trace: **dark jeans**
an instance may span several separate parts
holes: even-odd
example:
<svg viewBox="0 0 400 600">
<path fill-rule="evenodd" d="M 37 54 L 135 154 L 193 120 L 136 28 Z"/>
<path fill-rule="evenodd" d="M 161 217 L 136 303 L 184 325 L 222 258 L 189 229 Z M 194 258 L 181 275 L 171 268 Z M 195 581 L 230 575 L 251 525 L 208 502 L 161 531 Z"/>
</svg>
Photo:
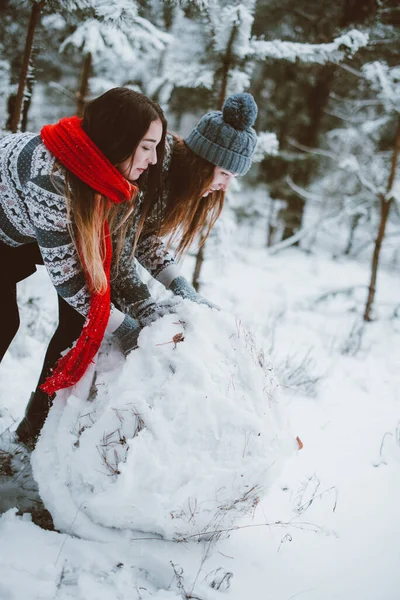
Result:
<svg viewBox="0 0 400 600">
<path fill-rule="evenodd" d="M 2 286 L 3 290 L 0 296 L 0 362 L 17 332 L 20 324 L 19 313 L 17 301 L 17 283 L 36 271 L 36 265 L 43 263 L 38 244 L 29 244 L 15 248 L 6 246 L 0 242 L 0 268 L 5 282 Z M 58 295 L 59 322 L 58 326 L 48 346 L 38 384 L 27 409 L 27 417 L 31 418 L 28 413 L 36 415 L 44 413 L 44 421 L 52 400 L 38 388 L 47 378 L 63 352 L 73 344 L 80 335 L 85 319 L 63 299 Z"/>
</svg>

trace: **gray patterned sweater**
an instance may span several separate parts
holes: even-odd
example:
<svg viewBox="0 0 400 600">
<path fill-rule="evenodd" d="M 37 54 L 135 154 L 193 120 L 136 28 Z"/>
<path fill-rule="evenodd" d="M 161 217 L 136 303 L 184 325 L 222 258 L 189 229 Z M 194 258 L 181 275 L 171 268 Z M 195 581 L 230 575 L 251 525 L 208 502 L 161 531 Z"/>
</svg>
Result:
<svg viewBox="0 0 400 600">
<path fill-rule="evenodd" d="M 85 275 L 67 226 L 67 201 L 60 191 L 65 186 L 61 171 L 54 170 L 55 157 L 48 151 L 38 134 L 23 133 L 6 136 L 0 140 L 0 241 L 10 246 L 17 246 L 37 241 L 51 280 L 59 295 L 84 316 L 88 314 L 90 297 Z M 132 245 L 140 215 L 140 197 L 136 210 L 130 218 L 131 223 L 118 265 L 113 260 L 111 277 L 112 299 L 126 312 L 135 313 L 134 304 L 150 297 L 149 291 L 138 275 L 134 260 L 131 256 Z M 161 240 L 154 235 L 139 240 L 135 254 L 136 259 L 157 279 L 166 286 L 179 274 L 173 258 L 166 250 Z M 168 159 L 163 168 L 168 169 Z"/>
</svg>

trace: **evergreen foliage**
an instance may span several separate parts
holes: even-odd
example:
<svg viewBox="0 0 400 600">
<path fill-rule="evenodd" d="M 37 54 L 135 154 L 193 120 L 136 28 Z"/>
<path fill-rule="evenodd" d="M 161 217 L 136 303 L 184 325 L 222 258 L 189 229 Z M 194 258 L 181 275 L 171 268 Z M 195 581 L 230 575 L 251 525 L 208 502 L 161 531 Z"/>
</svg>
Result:
<svg viewBox="0 0 400 600">
<path fill-rule="evenodd" d="M 371 253 L 376 230 L 381 217 L 381 196 L 388 198 L 388 179 L 394 173 L 389 192 L 394 207 L 387 219 L 388 244 L 383 243 L 382 260 L 397 261 L 395 232 L 399 230 L 399 193 L 398 172 L 393 166 L 400 93 L 400 11 L 396 0 L 340 0 L 332 4 L 313 0 L 180 0 L 4 0 L 0 5 L 0 121 L 4 134 L 11 129 L 23 62 L 26 68 L 18 128 L 33 130 L 66 114 L 81 114 L 85 101 L 116 85 L 124 85 L 139 89 L 161 103 L 169 118 L 170 128 L 186 135 L 198 117 L 209 109 L 221 109 L 227 95 L 249 90 L 260 108 L 255 126 L 260 135 L 256 156 L 257 165 L 247 179 L 265 187 L 269 213 L 274 215 L 273 224 L 268 223 L 268 239 L 301 244 L 310 251 L 315 243 L 324 245 L 336 255 L 366 256 Z M 303 236 L 299 230 L 333 212 L 339 216 L 327 228 L 338 232 L 333 244 L 323 225 L 313 235 Z M 24 56 L 31 12 L 41 4 L 28 62 Z"/>
</svg>

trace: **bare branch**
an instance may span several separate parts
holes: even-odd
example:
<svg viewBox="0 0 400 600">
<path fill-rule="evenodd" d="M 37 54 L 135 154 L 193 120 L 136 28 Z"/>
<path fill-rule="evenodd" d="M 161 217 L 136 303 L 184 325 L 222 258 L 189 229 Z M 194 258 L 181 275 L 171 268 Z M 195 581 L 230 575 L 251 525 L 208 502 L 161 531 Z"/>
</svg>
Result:
<svg viewBox="0 0 400 600">
<path fill-rule="evenodd" d="M 269 255 L 273 255 L 280 251 L 285 249 L 295 244 L 312 231 L 320 227 L 321 223 L 327 220 L 336 218 L 341 215 L 341 211 L 336 211 L 324 216 L 311 226 L 302 228 L 298 231 L 292 236 L 268 248 L 267 252 Z"/>
<path fill-rule="evenodd" d="M 335 64 L 340 67 L 358 77 L 362 79 L 365 78 L 363 74 L 359 71 L 352 67 L 344 63 L 338 62 L 337 62 L 333 64 Z"/>
<path fill-rule="evenodd" d="M 295 191 L 298 195 L 307 200 L 310 200 L 314 202 L 320 202 L 321 195 L 319 194 L 314 194 L 308 191 L 294 183 L 294 182 L 290 176 L 285 177 L 285 181 L 293 191 Z"/>
<path fill-rule="evenodd" d="M 294 147 L 305 152 L 310 152 L 308 153 L 320 155 L 330 158 L 336 162 L 338 161 L 338 157 L 333 153 L 329 151 L 317 148 L 314 148 L 306 146 L 298 142 L 292 138 L 288 138 L 288 143 Z"/>
</svg>

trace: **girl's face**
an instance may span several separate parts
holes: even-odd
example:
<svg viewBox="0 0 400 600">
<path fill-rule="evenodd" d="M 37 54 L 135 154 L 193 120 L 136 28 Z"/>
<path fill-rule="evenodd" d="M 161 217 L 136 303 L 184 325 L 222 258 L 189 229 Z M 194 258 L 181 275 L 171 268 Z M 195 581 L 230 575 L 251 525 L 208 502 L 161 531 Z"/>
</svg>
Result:
<svg viewBox="0 0 400 600">
<path fill-rule="evenodd" d="M 209 188 L 205 192 L 202 197 L 206 197 L 207 196 L 214 191 L 218 191 L 220 190 L 226 192 L 232 179 L 237 175 L 230 172 L 217 166 L 216 165 L 214 172 L 214 176 Z"/>
<path fill-rule="evenodd" d="M 152 121 L 149 128 L 139 143 L 133 156 L 128 158 L 118 165 L 117 167 L 121 174 L 127 179 L 132 182 L 137 180 L 143 172 L 147 169 L 149 165 L 154 165 L 157 161 L 157 156 L 156 149 L 162 137 L 163 130 L 161 120 Z"/>
</svg>

